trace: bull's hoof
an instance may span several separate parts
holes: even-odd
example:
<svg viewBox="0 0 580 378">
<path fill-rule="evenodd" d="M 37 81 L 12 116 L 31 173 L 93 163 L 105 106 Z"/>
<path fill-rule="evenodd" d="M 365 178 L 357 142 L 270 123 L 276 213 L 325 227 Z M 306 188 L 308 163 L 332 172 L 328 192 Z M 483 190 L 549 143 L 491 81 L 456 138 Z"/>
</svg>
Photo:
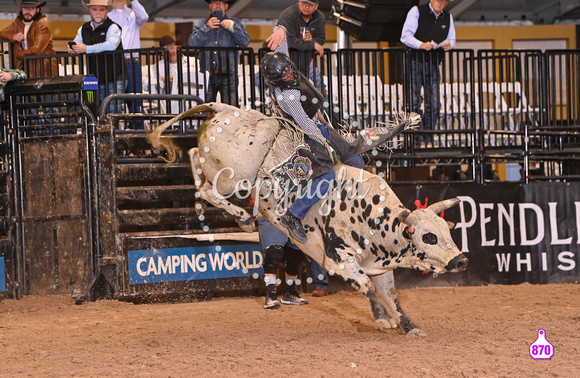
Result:
<svg viewBox="0 0 580 378">
<path fill-rule="evenodd" d="M 243 217 L 237 218 L 237 221 L 241 229 L 246 232 L 254 232 L 255 228 L 255 224 L 253 218 L 248 216 L 249 217 Z"/>
<path fill-rule="evenodd" d="M 398 326 L 394 320 L 395 319 L 390 318 L 388 319 L 384 318 L 386 319 L 376 319 L 375 321 L 379 326 L 381 329 L 385 330 L 390 329 L 394 329 L 398 327 Z"/>
<path fill-rule="evenodd" d="M 415 328 L 406 333 L 407 336 L 412 337 L 424 337 L 428 335 L 419 328 Z"/>
</svg>

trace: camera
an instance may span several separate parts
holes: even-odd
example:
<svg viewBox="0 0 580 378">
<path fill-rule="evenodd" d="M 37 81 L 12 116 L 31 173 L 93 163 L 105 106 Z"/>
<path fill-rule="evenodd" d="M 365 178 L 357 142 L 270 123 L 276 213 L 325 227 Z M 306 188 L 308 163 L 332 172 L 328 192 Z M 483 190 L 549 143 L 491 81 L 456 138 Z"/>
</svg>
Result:
<svg viewBox="0 0 580 378">
<path fill-rule="evenodd" d="M 221 10 L 215 10 L 212 15 L 217 18 L 220 22 L 223 21 L 224 17 L 223 19 L 223 14 Z"/>
</svg>

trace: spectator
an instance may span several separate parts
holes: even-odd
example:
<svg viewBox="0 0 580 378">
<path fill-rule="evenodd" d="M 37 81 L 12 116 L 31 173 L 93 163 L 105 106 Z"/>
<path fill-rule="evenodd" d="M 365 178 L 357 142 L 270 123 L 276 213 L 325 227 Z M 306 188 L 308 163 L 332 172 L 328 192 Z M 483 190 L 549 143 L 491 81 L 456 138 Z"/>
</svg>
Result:
<svg viewBox="0 0 580 378">
<path fill-rule="evenodd" d="M 122 28 L 122 39 L 124 50 L 141 49 L 140 32 L 140 28 L 148 21 L 149 17 L 144 7 L 140 4 L 138 0 L 112 0 L 114 8 L 109 14 L 108 17 Z M 125 58 L 127 69 L 128 81 L 126 91 L 128 93 L 142 93 L 141 65 L 138 52 L 132 54 L 125 54 Z M 142 101 L 128 101 L 127 105 L 130 113 L 142 113 Z M 142 122 L 138 122 L 137 128 L 142 129 Z M 131 4 L 131 8 L 127 7 Z"/>
<path fill-rule="evenodd" d="M 299 305 L 308 304 L 307 300 L 300 297 L 296 284 L 296 280 L 299 272 L 299 268 L 300 260 L 303 255 L 296 245 L 289 240 L 287 236 L 264 218 L 258 218 L 260 245 L 262 250 L 265 254 L 263 266 L 265 275 L 266 291 L 266 295 L 264 309 L 275 309 L 280 307 L 281 305 L 277 298 L 276 283 L 279 264 L 283 261 L 286 262 L 285 271 L 287 286 L 281 300 L 281 304 L 292 305 Z"/>
<path fill-rule="evenodd" d="M 121 68 L 123 64 L 123 57 L 122 53 L 123 47 L 121 36 L 121 28 L 108 17 L 108 12 L 113 8 L 107 4 L 107 0 L 90 0 L 89 4 L 83 3 L 84 7 L 89 11 L 91 20 L 80 27 L 74 41 L 75 45 L 69 45 L 69 53 L 74 54 L 81 54 L 85 53 L 93 56 L 87 57 L 87 69 L 89 73 L 95 75 L 99 83 L 100 97 L 101 102 L 107 95 L 115 93 L 122 93 L 125 87 L 124 74 Z M 121 113 L 119 105 L 111 104 L 108 112 L 115 113 Z M 105 53 L 110 51 L 117 51 L 117 54 Z"/>
<path fill-rule="evenodd" d="M 411 92 L 412 96 L 411 111 L 422 115 L 422 128 L 428 130 L 434 130 L 438 122 L 440 105 L 439 96 L 439 85 L 440 79 L 439 64 L 443 57 L 441 50 L 448 51 L 455 47 L 456 41 L 453 19 L 450 13 L 444 10 L 450 0 L 430 0 L 430 3 L 412 7 L 408 13 L 401 34 L 401 42 L 417 52 L 411 52 Z M 425 100 L 425 113 L 421 112 L 421 92 L 424 86 Z M 429 136 L 424 140 L 431 141 L 433 136 Z"/>
<path fill-rule="evenodd" d="M 299 0 L 297 3 L 285 9 L 281 14 L 279 18 L 278 23 L 286 28 L 287 34 L 288 47 L 290 52 L 290 57 L 302 73 L 313 80 L 319 91 L 325 96 L 327 96 L 326 88 L 322 82 L 321 74 L 318 68 L 314 66 L 312 60 L 314 51 L 321 56 L 325 55 L 323 46 L 326 40 L 325 17 L 323 13 L 318 10 L 319 0 Z"/>
<path fill-rule="evenodd" d="M 26 78 L 26 74 L 22 70 L 14 69 L 10 69 L 0 68 L 0 100 L 3 101 L 4 99 L 4 89 L 7 83 L 14 80 L 18 79 L 22 79 Z"/>
<path fill-rule="evenodd" d="M 175 40 L 170 36 L 166 35 L 161 38 L 159 42 L 159 46 L 166 49 L 169 63 L 167 68 L 164 59 L 159 60 L 151 71 L 150 76 L 144 78 L 143 85 L 145 90 L 150 90 L 151 94 L 166 93 L 168 87 L 170 94 L 180 94 L 180 85 L 187 83 L 195 85 L 197 90 L 192 90 L 188 92 L 194 94 L 204 99 L 204 74 L 199 72 L 196 59 L 183 56 L 181 60 L 183 79 L 178 81 L 178 64 L 177 51 L 178 47 Z M 166 114 L 180 114 L 179 101 L 171 101 L 171 106 L 170 113 L 167 112 L 166 101 L 161 101 L 162 112 Z M 169 77 L 165 78 L 167 73 L 169 73 Z"/>
<path fill-rule="evenodd" d="M 245 28 L 237 18 L 229 18 L 226 14 L 228 7 L 236 1 L 234 0 L 219 1 L 207 0 L 211 13 L 209 17 L 198 22 L 188 40 L 189 45 L 195 47 L 219 47 L 244 48 L 248 46 L 250 38 Z M 222 102 L 237 106 L 238 101 L 237 90 L 238 82 L 237 73 L 238 57 L 238 51 L 204 51 L 201 56 L 201 68 L 211 73 L 206 97 L 207 101 L 215 101 L 218 93 L 220 93 Z"/>
<path fill-rule="evenodd" d="M 13 22 L 0 32 L 0 38 L 12 41 L 14 53 L 14 59 L 13 66 L 18 69 L 24 69 L 23 62 L 26 56 L 55 54 L 51 29 L 45 15 L 40 9 L 47 3 L 45 2 L 40 3 L 36 0 L 23 0 L 20 4 L 15 3 L 21 8 L 16 18 Z M 55 59 L 43 59 L 36 61 L 36 66 L 31 62 L 27 68 L 31 77 L 35 77 L 56 76 L 58 72 Z"/>
</svg>

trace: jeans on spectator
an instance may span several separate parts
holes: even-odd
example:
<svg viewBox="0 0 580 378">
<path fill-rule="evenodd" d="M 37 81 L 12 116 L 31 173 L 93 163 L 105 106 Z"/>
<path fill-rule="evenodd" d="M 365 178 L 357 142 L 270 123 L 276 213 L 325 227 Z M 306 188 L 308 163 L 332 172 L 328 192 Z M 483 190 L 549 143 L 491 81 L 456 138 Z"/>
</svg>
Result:
<svg viewBox="0 0 580 378">
<path fill-rule="evenodd" d="M 220 93 L 222 103 L 226 103 L 233 106 L 238 106 L 238 98 L 237 94 L 238 82 L 237 74 L 235 73 L 215 73 L 210 75 L 210 78 L 206 96 L 207 101 L 212 102 L 216 101 L 217 93 Z"/>
<path fill-rule="evenodd" d="M 142 89 L 141 66 L 139 60 L 132 60 L 127 62 L 127 70 L 128 80 L 127 84 L 126 93 L 142 93 Z M 142 113 L 142 101 L 137 100 L 133 101 L 127 101 L 128 113 Z M 143 128 L 141 120 L 137 120 L 133 128 L 139 129 Z M 134 122 L 130 122 L 130 126 L 131 124 Z"/>
<path fill-rule="evenodd" d="M 328 278 L 328 274 L 315 260 L 311 260 L 311 272 L 316 290 L 320 289 L 327 290 L 329 286 Z"/>
<path fill-rule="evenodd" d="M 440 104 L 439 97 L 439 84 L 440 78 L 439 67 L 436 62 L 424 61 L 415 58 L 411 62 L 412 88 L 412 111 L 422 115 L 422 128 L 426 130 L 432 130 L 436 129 L 439 113 Z M 421 110 L 421 90 L 423 86 L 425 99 L 424 108 L 424 114 Z"/>
<path fill-rule="evenodd" d="M 99 84 L 100 98 L 101 102 L 109 95 L 116 93 L 123 93 L 125 86 L 125 80 L 117 80 L 115 81 L 111 81 L 104 84 Z M 118 101 L 113 101 L 109 103 L 108 113 L 122 113 L 122 104 Z"/>
</svg>

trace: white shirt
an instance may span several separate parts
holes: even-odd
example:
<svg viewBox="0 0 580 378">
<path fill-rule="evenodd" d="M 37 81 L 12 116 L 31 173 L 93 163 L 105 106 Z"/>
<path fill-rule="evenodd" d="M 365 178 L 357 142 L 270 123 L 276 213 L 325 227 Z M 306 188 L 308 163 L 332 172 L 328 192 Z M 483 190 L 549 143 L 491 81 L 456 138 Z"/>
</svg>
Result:
<svg viewBox="0 0 580 378">
<path fill-rule="evenodd" d="M 209 73 L 199 72 L 199 64 L 196 59 L 190 58 L 189 63 L 187 57 L 182 57 L 182 63 L 183 83 L 178 82 L 178 67 L 177 63 L 169 63 L 169 71 L 174 79 L 165 78 L 165 62 L 162 58 L 151 70 L 150 75 L 146 72 L 143 73 L 143 88 L 145 91 L 150 90 L 151 94 L 165 93 L 165 87 L 171 83 L 171 94 L 179 94 L 180 85 L 183 86 L 183 93 L 197 95 L 204 101 L 206 86 L 206 81 L 209 77 Z M 170 113 L 167 112 L 166 105 L 166 100 L 161 101 L 161 112 L 165 114 L 180 114 L 179 101 L 171 101 L 171 108 Z"/>
<path fill-rule="evenodd" d="M 122 28 L 122 36 L 123 48 L 126 50 L 137 49 L 141 48 L 140 39 L 140 27 L 146 23 L 149 17 L 144 7 L 140 4 L 138 0 L 131 0 L 132 9 L 126 6 L 122 9 L 114 9 L 108 13 L 108 17 Z"/>
<path fill-rule="evenodd" d="M 21 43 L 22 44 L 22 48 L 23 50 L 27 50 L 28 49 L 27 40 L 27 35 L 29 30 L 31 26 L 34 21 L 29 21 L 31 22 L 23 22 L 25 26 L 24 29 L 24 38 Z"/>
<path fill-rule="evenodd" d="M 423 42 L 429 42 L 427 41 L 419 41 L 414 35 L 418 28 L 418 21 L 420 16 L 418 7 L 414 5 L 410 10 L 407 15 L 402 31 L 400 41 L 410 48 L 416 49 L 420 49 Z M 456 35 L 454 25 L 453 17 L 450 13 L 450 20 L 449 31 L 448 35 L 446 39 L 451 43 L 451 49 L 455 48 L 456 42 Z M 429 6 L 434 15 L 435 13 L 430 3 L 429 2 Z M 436 18 L 440 17 L 436 14 Z"/>
</svg>

